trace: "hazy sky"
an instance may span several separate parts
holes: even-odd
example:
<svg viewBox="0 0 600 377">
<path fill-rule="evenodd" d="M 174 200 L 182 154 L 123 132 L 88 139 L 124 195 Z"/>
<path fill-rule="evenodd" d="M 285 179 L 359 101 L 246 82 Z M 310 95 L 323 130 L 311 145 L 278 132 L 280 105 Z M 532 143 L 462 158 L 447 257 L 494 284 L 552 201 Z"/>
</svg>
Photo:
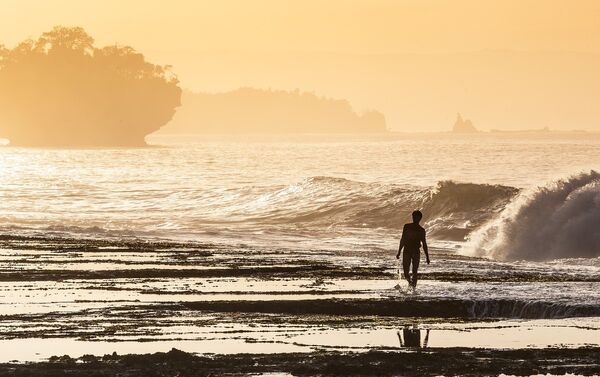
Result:
<svg viewBox="0 0 600 377">
<path fill-rule="evenodd" d="M 487 49 L 558 50 L 600 52 L 600 1 L 594 0 L 379 0 L 178 0 L 1 0 L 0 35 L 8 45 L 29 36 L 35 36 L 56 24 L 84 26 L 100 43 L 125 42 L 142 49 L 194 51 L 212 49 L 240 51 L 327 51 L 361 53 L 451 52 Z"/>
<path fill-rule="evenodd" d="M 599 95 L 600 75 L 594 67 L 600 55 L 600 0 L 594 0 L 304 0 L 160 0 L 0 0 L 0 42 L 10 46 L 28 37 L 35 38 L 55 25 L 82 26 L 102 45 L 116 43 L 130 45 L 142 52 L 153 62 L 173 65 L 184 87 L 199 91 L 223 91 L 245 85 L 314 91 L 323 95 L 349 99 L 358 110 L 375 108 L 384 111 L 391 128 L 401 130 L 443 130 L 450 126 L 457 111 L 461 111 L 481 128 L 534 128 L 538 127 L 600 129 L 600 112 L 589 97 Z M 480 55 L 491 51 L 500 55 Z M 425 54 L 427 59 L 414 55 Z"/>
</svg>

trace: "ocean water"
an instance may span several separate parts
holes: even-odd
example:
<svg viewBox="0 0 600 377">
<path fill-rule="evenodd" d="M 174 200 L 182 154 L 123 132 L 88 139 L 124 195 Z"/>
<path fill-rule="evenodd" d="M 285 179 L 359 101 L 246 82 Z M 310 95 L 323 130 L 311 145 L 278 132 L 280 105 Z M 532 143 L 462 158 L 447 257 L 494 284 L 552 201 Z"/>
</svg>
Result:
<svg viewBox="0 0 600 377">
<path fill-rule="evenodd" d="M 367 247 L 394 248 L 403 223 L 408 222 L 412 209 L 421 208 L 431 238 L 444 242 L 459 242 L 467 252 L 499 258 L 540 260 L 570 257 L 597 257 L 600 253 L 600 236 L 597 225 L 600 220 L 600 177 L 594 170 L 600 170 L 600 138 L 595 136 L 566 138 L 468 137 L 438 135 L 369 139 L 344 138 L 340 142 L 316 138 L 223 141 L 189 137 L 150 136 L 151 147 L 134 149 L 33 149 L 5 147 L 0 149 L 0 232 L 7 233 L 54 235 L 74 235 L 78 237 L 132 237 L 201 240 L 250 244 L 301 244 L 311 247 L 362 248 Z"/>
<path fill-rule="evenodd" d="M 164 136 L 148 137 L 151 147 L 130 149 L 56 149 L 0 148 L 0 341 L 10 352 L 0 355 L 0 360 L 40 360 L 55 354 L 168 351 L 172 347 L 200 353 L 262 352 L 310 352 L 324 348 L 365 350 L 399 345 L 397 334 L 408 328 L 430 333 L 432 347 L 484 347 L 499 348 L 600 346 L 600 172 L 600 136 L 515 138 L 509 135 L 399 135 L 386 137 L 333 137 L 299 136 L 227 140 Z M 431 266 L 423 262 L 417 291 L 406 288 L 395 256 L 401 229 L 414 209 L 422 209 L 432 257 Z"/>
</svg>

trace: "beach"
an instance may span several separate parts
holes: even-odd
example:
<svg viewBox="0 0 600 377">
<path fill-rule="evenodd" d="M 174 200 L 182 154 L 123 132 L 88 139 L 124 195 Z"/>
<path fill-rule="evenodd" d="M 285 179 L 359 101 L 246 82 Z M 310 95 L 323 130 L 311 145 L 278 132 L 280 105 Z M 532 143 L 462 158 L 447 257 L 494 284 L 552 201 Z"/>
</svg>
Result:
<svg viewBox="0 0 600 377">
<path fill-rule="evenodd" d="M 16 375 L 114 375 L 237 375 L 279 373 L 295 375 L 503 375 L 594 375 L 600 373 L 600 258 L 593 256 L 594 243 L 582 236 L 587 229 L 565 227 L 560 212 L 573 207 L 589 220 L 598 212 L 592 204 L 599 177 L 594 171 L 576 170 L 576 166 L 595 166 L 600 143 L 593 140 L 525 141 L 506 152 L 505 140 L 479 140 L 486 148 L 473 148 L 473 140 L 442 139 L 431 143 L 441 155 L 454 148 L 465 152 L 463 169 L 454 172 L 451 164 L 440 166 L 438 155 L 423 163 L 429 171 L 440 171 L 436 179 L 418 173 L 406 159 L 418 144 L 413 140 L 284 143 L 259 142 L 242 145 L 217 142 L 193 144 L 164 142 L 152 148 L 105 150 L 36 150 L 10 147 L 2 150 L 2 220 L 0 240 L 0 373 Z M 414 208 L 423 208 L 432 264 L 421 263 L 418 287 L 413 291 L 402 278 L 396 255 L 401 227 Z M 534 162 L 536 154 L 559 150 L 586 150 L 572 154 L 559 165 L 510 164 L 513 153 Z M 543 227 L 547 240 L 531 238 L 531 226 Z M 552 178 L 558 171 L 573 171 L 571 175 L 560 174 L 561 184 Z M 286 153 L 288 171 L 276 157 Z M 515 228 L 518 213 L 528 215 Z M 491 152 L 504 155 L 486 162 Z M 347 165 L 343 174 L 337 170 L 340 161 Z M 310 159 L 321 155 L 320 165 Z M 557 226 L 565 230 L 551 236 Z"/>
<path fill-rule="evenodd" d="M 568 274 L 558 274 L 556 264 L 522 263 L 507 271 L 502 263 L 457 255 L 455 251 L 433 248 L 430 256 L 439 263 L 423 272 L 418 289 L 394 288 L 398 281 L 397 269 L 389 263 L 393 255 L 373 257 L 367 253 L 329 250 L 265 249 L 198 243 L 150 242 L 137 240 L 117 241 L 27 237 L 3 237 L 0 243 L 2 302 L 2 371 L 15 370 L 25 374 L 51 370 L 74 370 L 82 376 L 92 370 L 99 375 L 157 364 L 150 375 L 169 375 L 177 369 L 189 374 L 282 372 L 308 376 L 327 365 L 326 375 L 368 374 L 393 375 L 402 371 L 409 373 L 407 363 L 427 375 L 472 370 L 474 375 L 492 373 L 575 373 L 589 375 L 599 373 L 600 275 L 589 273 L 589 266 L 574 266 Z M 363 369 L 367 359 L 377 363 L 378 369 Z M 585 297 L 585 301 L 572 296 L 573 290 Z M 461 362 L 446 363 L 459 355 Z M 163 358 L 169 360 L 170 368 L 165 369 Z M 404 344 L 412 333 L 413 344 Z"/>
<path fill-rule="evenodd" d="M 567 377 L 600 376 L 600 83 L 600 0 L 563 1 L 282 0 L 160 1 L 136 0 L 4 0 L 0 20 L 0 377 L 159 377 L 424 376 Z"/>
</svg>

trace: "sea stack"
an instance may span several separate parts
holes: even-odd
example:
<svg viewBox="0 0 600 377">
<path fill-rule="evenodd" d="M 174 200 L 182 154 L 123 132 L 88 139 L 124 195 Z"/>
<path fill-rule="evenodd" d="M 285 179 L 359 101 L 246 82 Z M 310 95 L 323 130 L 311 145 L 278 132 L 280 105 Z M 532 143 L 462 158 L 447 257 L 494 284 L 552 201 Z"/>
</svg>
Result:
<svg viewBox="0 0 600 377">
<path fill-rule="evenodd" d="M 475 133 L 479 131 L 474 127 L 474 126 L 471 120 L 467 119 L 463 119 L 463 118 L 460 113 L 457 113 L 457 118 L 455 122 L 453 127 L 452 132 L 457 133 Z"/>
</svg>

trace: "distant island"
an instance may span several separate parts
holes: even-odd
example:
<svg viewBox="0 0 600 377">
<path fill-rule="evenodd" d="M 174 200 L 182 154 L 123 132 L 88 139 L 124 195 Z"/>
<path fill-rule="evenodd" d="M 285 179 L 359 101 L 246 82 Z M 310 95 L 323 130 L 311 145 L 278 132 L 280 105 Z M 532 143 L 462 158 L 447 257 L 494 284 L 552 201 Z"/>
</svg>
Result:
<svg viewBox="0 0 600 377">
<path fill-rule="evenodd" d="M 377 111 L 370 111 L 360 114 L 356 113 L 348 101 L 321 97 L 311 93 L 298 91 L 266 90 L 251 88 L 241 88 L 236 90 L 222 93 L 202 93 L 184 92 L 182 98 L 182 106 L 169 124 L 160 131 L 164 133 L 185 133 L 189 134 L 218 133 L 380 133 L 387 131 L 385 118 L 383 114 Z"/>
<path fill-rule="evenodd" d="M 474 133 L 479 132 L 474 126 L 470 119 L 463 119 L 463 118 L 460 113 L 457 113 L 457 118 L 452 129 L 452 132 L 457 133 Z"/>
<path fill-rule="evenodd" d="M 100 48 L 94 47 L 94 40 L 82 28 L 57 26 L 36 40 L 26 40 L 10 50 L 0 44 L 0 137 L 9 139 L 11 145 L 21 146 L 50 147 L 125 146 L 145 146 L 144 137 L 169 122 L 180 104 L 181 92 L 177 79 L 169 70 L 169 66 L 156 65 L 146 62 L 144 56 L 128 46 L 109 46 Z"/>
<path fill-rule="evenodd" d="M 545 128 L 535 129 L 531 129 L 513 130 L 509 130 L 491 129 L 490 132 L 495 133 L 544 133 L 557 132 L 557 131 L 553 131 L 548 127 L 543 127 Z M 571 130 L 569 131 L 558 131 L 560 132 L 586 132 L 582 130 Z"/>
</svg>

